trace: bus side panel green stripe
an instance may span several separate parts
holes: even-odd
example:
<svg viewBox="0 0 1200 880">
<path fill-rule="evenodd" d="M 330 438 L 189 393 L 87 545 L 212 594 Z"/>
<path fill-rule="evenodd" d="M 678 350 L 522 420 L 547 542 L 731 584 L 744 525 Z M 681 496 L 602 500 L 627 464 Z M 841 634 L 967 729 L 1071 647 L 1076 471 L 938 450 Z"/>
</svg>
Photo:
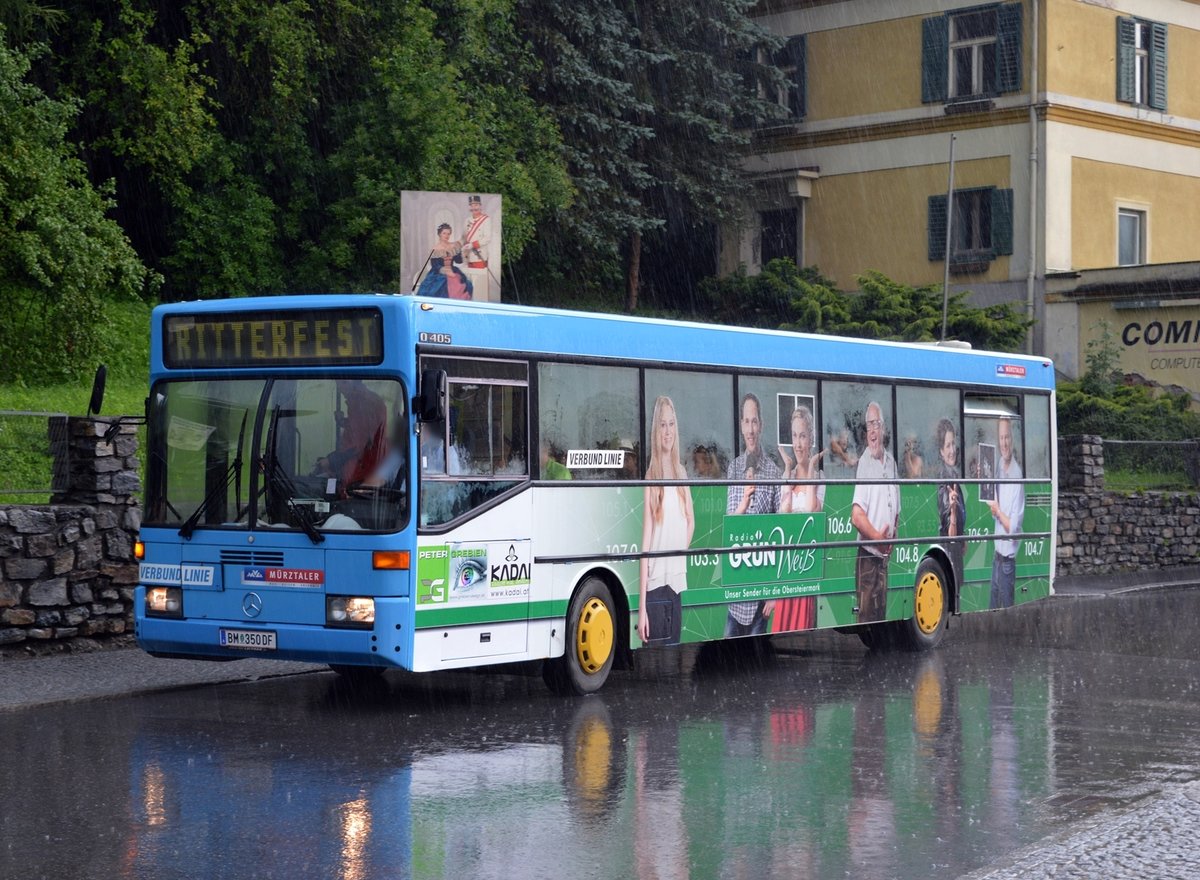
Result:
<svg viewBox="0 0 1200 880">
<path fill-rule="evenodd" d="M 567 609 L 567 601 L 539 601 L 526 604 L 493 605 L 441 608 L 418 611 L 416 625 L 418 629 L 505 622 L 529 619 L 533 620 L 565 617 Z"/>
</svg>

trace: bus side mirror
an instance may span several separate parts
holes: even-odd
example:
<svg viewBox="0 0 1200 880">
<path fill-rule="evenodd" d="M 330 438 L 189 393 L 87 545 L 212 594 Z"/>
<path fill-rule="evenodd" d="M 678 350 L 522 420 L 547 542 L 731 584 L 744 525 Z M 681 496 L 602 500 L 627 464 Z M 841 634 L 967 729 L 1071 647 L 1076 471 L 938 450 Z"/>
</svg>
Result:
<svg viewBox="0 0 1200 880">
<path fill-rule="evenodd" d="M 94 379 L 88 409 L 87 416 L 98 415 L 101 409 L 106 385 L 106 366 L 102 364 L 97 367 Z"/>
<path fill-rule="evenodd" d="M 414 402 L 414 411 L 419 421 L 444 421 L 446 410 L 445 404 L 446 400 L 448 379 L 445 370 L 426 370 L 421 372 L 420 388 Z"/>
</svg>

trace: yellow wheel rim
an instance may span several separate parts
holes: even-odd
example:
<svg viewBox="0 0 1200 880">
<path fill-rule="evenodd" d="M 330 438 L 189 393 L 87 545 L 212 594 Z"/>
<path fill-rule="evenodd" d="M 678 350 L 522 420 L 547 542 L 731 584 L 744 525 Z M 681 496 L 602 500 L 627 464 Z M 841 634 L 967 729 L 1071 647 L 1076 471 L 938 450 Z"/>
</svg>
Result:
<svg viewBox="0 0 1200 880">
<path fill-rule="evenodd" d="M 931 738 L 936 734 L 942 718 L 943 700 L 941 685 L 937 674 L 927 667 L 919 676 L 914 689 L 914 724 L 919 735 L 927 739 Z"/>
<path fill-rule="evenodd" d="M 590 719 L 576 735 L 574 743 L 575 770 L 574 781 L 577 793 L 593 812 L 602 807 L 612 774 L 612 761 L 614 749 L 612 732 L 605 723 L 597 719 Z"/>
<path fill-rule="evenodd" d="M 576 651 L 580 667 L 585 673 L 594 674 L 604 667 L 612 652 L 614 641 L 614 630 L 612 614 L 607 606 L 596 597 L 591 597 L 584 605 L 577 628 Z"/>
<path fill-rule="evenodd" d="M 945 602 L 944 587 L 939 576 L 933 572 L 926 572 L 921 577 L 916 585 L 915 608 L 915 617 L 918 628 L 923 633 L 927 635 L 934 633 L 937 629 L 942 617 Z"/>
</svg>

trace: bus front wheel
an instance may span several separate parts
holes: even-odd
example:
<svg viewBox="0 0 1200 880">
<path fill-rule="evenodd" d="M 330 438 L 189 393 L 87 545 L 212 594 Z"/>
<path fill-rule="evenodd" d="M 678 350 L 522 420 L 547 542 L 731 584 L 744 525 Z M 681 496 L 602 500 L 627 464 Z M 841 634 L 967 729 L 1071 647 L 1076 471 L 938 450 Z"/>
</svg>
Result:
<svg viewBox="0 0 1200 880">
<path fill-rule="evenodd" d="M 608 587 L 601 578 L 591 577 L 584 582 L 572 598 L 566 619 L 565 650 L 561 657 L 546 659 L 543 668 L 543 678 L 554 693 L 583 695 L 596 692 L 604 685 L 611 670 L 617 647 L 615 605 Z"/>
<path fill-rule="evenodd" d="M 924 651 L 935 647 L 944 639 L 950 606 L 950 593 L 945 571 L 940 563 L 932 557 L 926 557 L 918 567 L 913 597 L 913 614 L 908 620 L 898 623 L 901 646 L 913 651 Z"/>
<path fill-rule="evenodd" d="M 918 567 L 913 596 L 913 615 L 908 619 L 878 623 L 857 627 L 855 632 L 870 651 L 886 652 L 897 648 L 916 652 L 934 649 L 941 642 L 945 634 L 950 605 L 950 596 L 948 582 L 943 568 L 937 560 L 927 556 Z"/>
</svg>

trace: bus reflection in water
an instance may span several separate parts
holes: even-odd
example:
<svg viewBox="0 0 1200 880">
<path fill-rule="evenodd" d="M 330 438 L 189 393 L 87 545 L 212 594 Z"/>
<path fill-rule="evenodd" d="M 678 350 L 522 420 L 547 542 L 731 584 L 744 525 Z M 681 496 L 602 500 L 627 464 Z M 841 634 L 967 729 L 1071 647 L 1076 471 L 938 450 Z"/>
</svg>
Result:
<svg viewBox="0 0 1200 880">
<path fill-rule="evenodd" d="M 218 839 L 224 866 L 269 865 L 278 876 L 551 877 L 604 868 L 609 876 L 912 876 L 934 865 L 975 867 L 990 854 L 1023 846 L 1044 834 L 1040 812 L 1055 789 L 1049 670 L 960 666 L 949 680 L 937 655 L 890 664 L 869 655 L 831 670 L 821 686 L 796 686 L 792 659 L 762 671 L 775 701 L 764 707 L 751 694 L 724 687 L 737 677 L 728 671 L 696 672 L 702 695 L 684 713 L 644 711 L 622 721 L 599 699 L 580 702 L 570 716 L 529 728 L 518 719 L 486 725 L 492 744 L 442 745 L 475 709 L 423 709 L 370 765 L 325 747 L 335 729 L 346 725 L 344 695 L 337 713 L 275 728 L 279 741 L 252 756 L 217 743 L 197 754 L 179 732 L 157 727 L 134 738 L 130 758 L 134 816 L 126 876 L 174 876 L 196 847 Z"/>
</svg>

